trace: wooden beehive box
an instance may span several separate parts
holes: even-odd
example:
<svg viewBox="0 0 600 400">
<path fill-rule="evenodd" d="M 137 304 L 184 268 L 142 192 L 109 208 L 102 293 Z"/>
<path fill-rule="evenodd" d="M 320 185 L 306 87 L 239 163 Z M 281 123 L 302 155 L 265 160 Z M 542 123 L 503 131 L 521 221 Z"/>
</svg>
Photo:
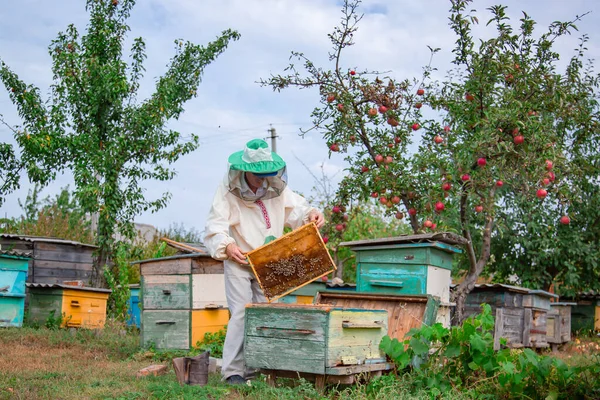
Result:
<svg viewBox="0 0 600 400">
<path fill-rule="evenodd" d="M 54 284 L 28 283 L 29 295 L 29 311 L 31 320 L 41 325 L 45 324 L 49 317 L 58 318 L 62 316 L 61 327 L 72 327 L 92 329 L 103 328 L 106 320 L 107 301 L 111 290 L 104 289 Z"/>
<path fill-rule="evenodd" d="M 557 345 L 569 342 L 571 339 L 571 307 L 577 303 L 559 302 L 555 303 L 551 303 L 551 308 L 547 315 L 547 341 L 554 349 Z"/>
<path fill-rule="evenodd" d="M 349 375 L 362 366 L 369 365 L 375 370 L 389 369 L 385 356 L 379 349 L 379 344 L 383 336 L 387 334 L 388 311 L 340 308 L 327 305 L 267 304 L 249 304 L 245 311 L 245 332 L 244 355 L 246 365 L 251 368 L 288 371 L 324 375 Z"/>
<path fill-rule="evenodd" d="M 340 243 L 340 246 L 346 246 L 350 248 L 356 253 L 357 269 L 357 292 L 382 293 L 388 293 L 402 295 L 418 295 L 427 294 L 439 297 L 442 302 L 449 303 L 449 289 L 451 281 L 451 273 L 454 255 L 463 251 L 456 246 L 463 244 L 465 240 L 453 234 L 447 233 L 434 234 L 406 235 L 397 237 L 363 240 Z"/>
<path fill-rule="evenodd" d="M 271 242 L 248 253 L 247 257 L 254 273 L 268 301 L 271 302 L 313 281 L 334 271 L 336 267 L 314 223 L 309 223 Z"/>
<path fill-rule="evenodd" d="M 23 323 L 25 302 L 25 283 L 27 279 L 28 265 L 30 257 L 29 253 L 17 251 L 0 251 L 0 327 L 21 327 Z"/>
<path fill-rule="evenodd" d="M 387 335 L 400 341 L 404 340 L 405 335 L 413 328 L 418 328 L 424 325 L 431 325 L 435 323 L 440 302 L 439 298 L 428 295 L 402 295 L 367 293 L 355 293 L 335 291 L 322 291 L 317 294 L 315 300 L 315 304 L 328 305 L 336 307 L 371 310 L 375 309 L 386 310 L 388 314 L 387 331 Z"/>
<path fill-rule="evenodd" d="M 223 262 L 212 259 L 209 255 L 201 253 L 194 253 L 134 262 L 140 264 L 141 286 L 141 343 L 145 346 L 153 343 L 158 349 L 188 349 L 204 338 L 205 332 L 217 332 L 227 324 L 229 316 L 225 294 Z"/>
</svg>

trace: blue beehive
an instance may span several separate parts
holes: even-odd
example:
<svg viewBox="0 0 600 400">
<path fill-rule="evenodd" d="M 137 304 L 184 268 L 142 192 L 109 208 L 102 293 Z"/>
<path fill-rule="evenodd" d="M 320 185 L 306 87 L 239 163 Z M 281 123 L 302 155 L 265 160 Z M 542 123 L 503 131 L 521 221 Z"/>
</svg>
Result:
<svg viewBox="0 0 600 400">
<path fill-rule="evenodd" d="M 21 327 L 23 323 L 25 300 L 25 285 L 27 278 L 30 255 L 30 253 L 14 250 L 6 251 L 0 250 L 0 327 Z"/>
<path fill-rule="evenodd" d="M 135 326 L 140 328 L 141 314 L 139 303 L 140 303 L 140 284 L 133 284 L 129 286 L 131 292 L 128 305 L 128 315 L 129 317 L 127 323 L 128 326 Z"/>
</svg>

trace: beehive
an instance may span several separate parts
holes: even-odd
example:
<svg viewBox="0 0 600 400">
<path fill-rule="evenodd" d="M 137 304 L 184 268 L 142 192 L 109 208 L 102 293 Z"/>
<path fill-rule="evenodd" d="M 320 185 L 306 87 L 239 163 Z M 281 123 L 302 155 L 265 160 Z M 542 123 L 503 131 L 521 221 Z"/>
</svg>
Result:
<svg viewBox="0 0 600 400">
<path fill-rule="evenodd" d="M 49 318 L 62 318 L 61 327 L 72 327 L 94 329 L 103 328 L 106 320 L 106 310 L 108 297 L 112 290 L 104 289 L 72 286 L 57 284 L 28 283 L 29 295 L 29 311 L 32 322 L 44 325 Z"/>
<path fill-rule="evenodd" d="M 23 325 L 25 298 L 25 284 L 28 272 L 28 266 L 30 254 L 18 251 L 0 251 L 0 327 L 19 327 Z"/>
<path fill-rule="evenodd" d="M 436 318 L 440 303 L 438 298 L 428 295 L 400 295 L 373 293 L 351 293 L 339 291 L 321 291 L 316 295 L 315 304 L 328 305 L 335 307 L 370 310 L 386 310 L 388 314 L 387 331 L 387 335 L 400 341 L 404 340 L 406 334 L 412 329 L 432 325 L 436 322 Z"/>
<path fill-rule="evenodd" d="M 153 344 L 160 349 L 188 349 L 204 338 L 205 332 L 216 332 L 225 327 L 229 318 L 225 293 L 223 262 L 214 260 L 206 254 L 193 253 L 134 262 L 140 264 L 141 282 L 141 343 L 145 346 Z"/>
<path fill-rule="evenodd" d="M 246 365 L 251 368 L 290 371 L 326 375 L 343 375 L 346 370 L 351 371 L 353 366 L 382 364 L 382 368 L 387 368 L 385 356 L 379 348 L 380 339 L 387 334 L 388 313 L 384 310 L 368 310 L 333 307 L 328 305 L 291 305 L 274 303 L 276 304 L 250 304 L 245 309 L 245 331 L 244 354 Z"/>
<path fill-rule="evenodd" d="M 451 281 L 451 272 L 454 254 L 462 252 L 456 245 L 462 244 L 464 239 L 449 233 L 434 234 L 408 235 L 389 238 L 364 240 L 340 243 L 340 246 L 347 246 L 356 253 L 357 269 L 357 292 L 384 293 L 403 295 L 420 295 L 427 294 L 439 297 L 443 303 L 449 303 L 449 288 Z"/>
<path fill-rule="evenodd" d="M 248 253 L 247 257 L 254 273 L 268 301 L 271 302 L 313 281 L 334 271 L 336 267 L 314 223 L 309 223 L 271 242 Z"/>
</svg>

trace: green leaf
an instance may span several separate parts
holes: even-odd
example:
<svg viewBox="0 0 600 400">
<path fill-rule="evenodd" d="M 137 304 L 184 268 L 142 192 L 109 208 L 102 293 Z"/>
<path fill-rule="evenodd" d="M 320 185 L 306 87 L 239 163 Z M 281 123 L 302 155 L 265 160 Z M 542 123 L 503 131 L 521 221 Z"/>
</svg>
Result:
<svg viewBox="0 0 600 400">
<path fill-rule="evenodd" d="M 478 351 L 480 352 L 484 352 L 488 345 L 479 335 L 475 334 L 470 337 L 469 341 L 473 349 Z"/>
<path fill-rule="evenodd" d="M 546 396 L 545 400 L 557 400 L 559 396 L 559 393 L 556 391 L 550 391 L 548 395 Z"/>
<path fill-rule="evenodd" d="M 476 364 L 478 363 L 471 361 L 473 362 L 469 362 L 468 365 L 469 368 L 474 371 L 478 370 L 480 368 L 479 364 Z"/>
<path fill-rule="evenodd" d="M 449 358 L 458 357 L 461 353 L 461 349 L 462 347 L 458 344 L 451 344 L 446 347 L 446 348 L 444 352 L 444 355 Z"/>
<path fill-rule="evenodd" d="M 429 350 L 429 345 L 416 338 L 412 337 L 409 343 L 410 348 L 413 350 L 416 355 L 421 355 L 426 354 Z"/>
</svg>

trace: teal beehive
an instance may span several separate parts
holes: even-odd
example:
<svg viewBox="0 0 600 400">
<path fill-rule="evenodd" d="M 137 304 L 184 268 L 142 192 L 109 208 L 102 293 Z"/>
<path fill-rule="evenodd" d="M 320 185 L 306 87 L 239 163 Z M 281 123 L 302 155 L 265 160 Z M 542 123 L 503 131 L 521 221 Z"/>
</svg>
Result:
<svg viewBox="0 0 600 400">
<path fill-rule="evenodd" d="M 0 327 L 21 327 L 23 323 L 25 300 L 25 285 L 27 278 L 30 257 L 30 253 L 14 250 L 0 250 Z"/>
</svg>

